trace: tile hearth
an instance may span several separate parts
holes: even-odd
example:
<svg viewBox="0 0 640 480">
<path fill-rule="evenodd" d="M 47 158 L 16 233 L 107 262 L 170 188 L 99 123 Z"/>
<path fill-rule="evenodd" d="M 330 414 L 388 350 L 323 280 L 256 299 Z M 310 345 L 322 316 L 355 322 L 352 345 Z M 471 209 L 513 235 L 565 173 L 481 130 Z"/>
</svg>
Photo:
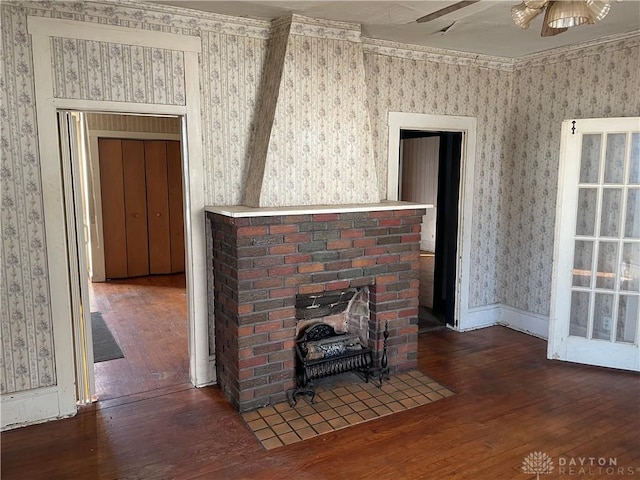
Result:
<svg viewBox="0 0 640 480">
<path fill-rule="evenodd" d="M 306 397 L 300 398 L 295 408 L 284 402 L 242 414 L 243 419 L 262 445 L 267 450 L 294 443 L 337 430 L 430 403 L 454 395 L 453 391 L 416 370 L 392 376 L 380 389 L 375 382 L 366 383 L 355 374 L 351 373 L 325 379 L 317 382 L 315 404 L 311 404 Z"/>
</svg>

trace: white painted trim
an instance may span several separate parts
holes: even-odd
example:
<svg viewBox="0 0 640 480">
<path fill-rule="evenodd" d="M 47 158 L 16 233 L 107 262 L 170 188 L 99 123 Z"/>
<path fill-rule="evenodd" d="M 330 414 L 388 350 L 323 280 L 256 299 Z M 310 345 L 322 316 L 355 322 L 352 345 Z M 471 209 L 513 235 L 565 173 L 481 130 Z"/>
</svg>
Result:
<svg viewBox="0 0 640 480">
<path fill-rule="evenodd" d="M 58 391 L 57 387 L 47 387 L 43 388 L 33 389 L 15 393 L 4 394 L 0 397 L 1 413 L 1 430 L 3 431 L 45 421 L 52 419 L 68 417 L 74 414 L 75 410 L 71 414 L 61 415 L 58 404 Z"/>
<path fill-rule="evenodd" d="M 53 98 L 52 57 L 50 49 L 50 38 L 42 32 L 53 34 L 53 30 L 40 30 L 34 26 L 59 25 L 58 32 L 64 32 L 63 36 L 74 38 L 74 31 L 68 21 L 28 17 L 32 41 L 38 136 L 44 210 L 47 257 L 57 386 L 50 391 L 56 394 L 55 408 L 34 410 L 27 404 L 29 422 L 74 415 L 76 411 L 76 403 L 73 334 L 72 330 L 69 267 L 62 186 L 61 158 L 59 153 L 56 108 L 107 112 L 185 115 L 186 128 L 183 146 L 184 159 L 183 176 L 185 199 L 186 265 L 189 329 L 190 377 L 197 387 L 215 382 L 211 371 L 208 347 L 208 328 L 205 265 L 204 208 L 204 166 L 202 148 L 198 54 L 194 51 L 185 51 L 186 106 L 155 105 Z M 104 31 L 118 31 L 117 43 L 137 44 L 139 36 L 147 37 L 140 30 L 103 28 L 104 25 L 73 22 L 74 29 L 77 23 L 91 40 L 105 40 Z M 180 45 L 183 36 L 176 35 L 172 46 Z"/>
<path fill-rule="evenodd" d="M 401 112 L 389 112 L 389 133 L 387 175 L 387 199 L 391 201 L 398 201 L 397 190 L 398 181 L 400 129 L 415 130 L 459 132 L 463 133 L 459 202 L 457 279 L 455 315 L 456 323 L 455 328 L 462 331 L 472 328 L 475 322 L 470 318 L 469 298 L 470 292 L 471 260 L 471 242 L 473 211 L 474 174 L 476 151 L 477 121 L 475 117 L 407 113 Z"/>
<path fill-rule="evenodd" d="M 501 308 L 501 304 L 493 304 L 487 306 L 475 307 L 468 310 L 464 322 L 460 322 L 457 328 L 453 328 L 453 329 L 461 332 L 474 330 L 497 325 L 501 314 L 500 312 Z"/>
<path fill-rule="evenodd" d="M 182 135 L 178 133 L 166 133 L 148 132 L 126 131 L 104 130 L 93 130 L 89 130 L 89 136 L 92 137 L 133 139 L 146 140 L 169 140 L 182 141 Z"/>
<path fill-rule="evenodd" d="M 51 94 L 51 102 L 54 107 L 61 109 L 92 111 L 102 113 L 131 114 L 145 114 L 166 116 L 169 115 L 177 116 L 185 114 L 187 107 L 182 105 L 157 104 L 135 103 L 91 100 L 54 98 Z"/>
<path fill-rule="evenodd" d="M 214 331 L 209 332 L 207 295 L 205 214 L 204 210 L 205 200 L 205 182 L 203 145 L 202 140 L 199 65 L 197 52 L 185 52 L 184 58 L 185 66 L 185 82 L 187 113 L 182 119 L 182 131 L 187 141 L 182 142 L 183 154 L 183 190 L 190 195 L 185 195 L 184 216 L 185 223 L 186 255 L 186 277 L 188 296 L 190 371 L 191 382 L 197 387 L 216 383 L 215 368 L 210 369 L 210 359 L 214 354 L 209 352 L 209 342 L 213 340 Z"/>
<path fill-rule="evenodd" d="M 566 120 L 562 123 L 557 196 L 550 309 L 550 326 L 547 358 L 635 371 L 640 371 L 640 332 L 636 332 L 637 337 L 634 343 L 615 342 L 591 338 L 593 327 L 593 316 L 594 302 L 593 293 L 598 291 L 592 287 L 574 287 L 573 282 L 573 264 L 576 235 L 576 215 L 579 208 L 578 196 L 583 135 L 593 133 L 605 136 L 611 133 L 634 132 L 640 128 L 640 117 L 615 117 Z M 587 336 L 583 337 L 570 334 L 571 298 L 575 288 L 591 294 L 590 303 L 591 317 L 587 325 Z M 598 220 L 593 235 L 580 236 L 598 242 L 601 238 Z M 600 158 L 605 158 L 606 141 L 602 141 L 600 148 Z M 599 199 L 595 217 L 599 219 L 603 200 Z M 619 287 L 612 288 L 612 293 L 618 293 Z M 612 318 L 616 319 L 616 311 L 614 307 Z M 614 322 L 611 333 L 616 331 Z M 625 211 L 624 202 L 620 210 Z M 629 155 L 629 142 L 626 154 Z"/>
<path fill-rule="evenodd" d="M 545 340 L 549 338 L 549 317 L 542 315 L 529 312 L 506 305 L 502 304 L 500 307 L 500 312 L 497 324 L 541 338 Z"/>
<path fill-rule="evenodd" d="M 27 21 L 27 28 L 29 33 L 47 37 L 59 37 L 131 45 L 197 53 L 201 52 L 201 37 L 183 35 L 139 29 L 135 29 L 113 25 L 92 23 L 79 21 L 56 19 L 28 16 Z"/>
<path fill-rule="evenodd" d="M 338 213 L 366 212 L 375 211 L 403 210 L 416 209 L 426 209 L 433 208 L 433 205 L 408 202 L 390 201 L 372 204 L 319 205 L 311 206 L 281 207 L 274 207 L 256 208 L 239 205 L 233 206 L 206 206 L 205 211 L 235 218 L 250 217 L 258 217 L 288 215 L 296 215 Z"/>
<path fill-rule="evenodd" d="M 89 225 L 91 242 L 91 281 L 96 282 L 104 282 L 106 279 L 105 271 L 103 222 L 102 213 L 101 188 L 100 179 L 100 165 L 98 141 L 99 138 L 120 138 L 146 140 L 172 140 L 181 141 L 183 137 L 179 134 L 147 132 L 101 130 L 88 130 L 89 158 L 89 172 L 92 178 L 94 207 L 94 218 L 92 219 L 94 223 Z"/>
<path fill-rule="evenodd" d="M 471 308 L 469 312 L 463 328 L 453 329 L 461 332 L 474 330 L 499 325 L 546 340 L 548 337 L 549 325 L 549 321 L 548 317 L 519 309 L 503 304 L 493 304 L 491 305 Z"/>
<path fill-rule="evenodd" d="M 62 179 L 61 162 L 58 145 L 58 134 L 56 110 L 51 101 L 53 94 L 52 62 L 49 38 L 41 35 L 33 34 L 32 41 L 38 138 L 42 184 L 42 189 L 50 300 L 57 387 L 56 411 L 49 409 L 41 409 L 37 411 L 48 416 L 41 419 L 70 415 L 76 413 L 76 401 L 74 364 L 74 346 L 71 315 L 72 309 L 70 293 L 69 263 L 67 253 L 67 242 Z M 35 411 L 26 416 L 35 421 L 37 413 Z"/>
</svg>

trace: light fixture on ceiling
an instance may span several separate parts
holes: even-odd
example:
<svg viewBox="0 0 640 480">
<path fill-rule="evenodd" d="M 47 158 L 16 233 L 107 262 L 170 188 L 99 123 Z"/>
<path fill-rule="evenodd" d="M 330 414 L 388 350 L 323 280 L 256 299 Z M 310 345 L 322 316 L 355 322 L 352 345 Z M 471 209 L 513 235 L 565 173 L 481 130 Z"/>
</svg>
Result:
<svg viewBox="0 0 640 480">
<path fill-rule="evenodd" d="M 608 0 L 524 0 L 522 3 L 511 8 L 514 23 L 522 29 L 527 29 L 534 18 L 545 10 L 545 15 L 541 32 L 541 36 L 552 36 L 565 31 L 570 27 L 585 24 L 593 24 L 603 19 L 608 13 L 610 9 L 610 4 Z"/>
</svg>

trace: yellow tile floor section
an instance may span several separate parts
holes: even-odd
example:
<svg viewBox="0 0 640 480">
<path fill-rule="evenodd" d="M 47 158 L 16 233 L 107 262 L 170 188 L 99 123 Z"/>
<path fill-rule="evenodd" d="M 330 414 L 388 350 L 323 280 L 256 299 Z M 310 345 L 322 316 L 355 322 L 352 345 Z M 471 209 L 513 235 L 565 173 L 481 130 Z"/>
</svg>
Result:
<svg viewBox="0 0 640 480">
<path fill-rule="evenodd" d="M 299 398 L 295 409 L 285 402 L 242 414 L 244 420 L 266 450 L 294 443 L 337 430 L 395 413 L 431 403 L 440 399 L 451 396 L 455 392 L 415 370 L 391 376 L 390 380 L 385 380 L 381 389 L 375 380 L 367 383 L 353 373 L 332 377 L 316 382 L 315 404 L 311 404 L 307 396 Z"/>
</svg>

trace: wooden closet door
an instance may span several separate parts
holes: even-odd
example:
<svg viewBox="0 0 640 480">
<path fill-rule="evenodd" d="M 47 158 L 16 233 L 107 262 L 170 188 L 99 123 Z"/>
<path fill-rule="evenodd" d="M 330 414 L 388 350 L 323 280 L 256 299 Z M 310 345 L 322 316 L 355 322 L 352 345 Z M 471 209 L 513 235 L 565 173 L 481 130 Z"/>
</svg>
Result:
<svg viewBox="0 0 640 480">
<path fill-rule="evenodd" d="M 127 267 L 129 277 L 149 275 L 149 261 L 147 215 L 146 183 L 145 176 L 145 155 L 144 142 L 139 140 L 122 140 L 122 149 L 124 180 L 124 193 L 126 217 Z"/>
<path fill-rule="evenodd" d="M 151 274 L 171 273 L 171 256 L 170 225 L 167 170 L 166 141 L 145 141 L 145 164 L 147 188 L 147 197 L 149 249 L 149 269 Z"/>
<path fill-rule="evenodd" d="M 180 141 L 167 141 L 167 157 L 170 217 L 171 267 L 171 272 L 181 272 L 185 270 L 184 220 L 183 205 L 182 172 Z"/>
<path fill-rule="evenodd" d="M 105 265 L 105 278 L 122 278 L 127 277 L 127 253 L 123 174 L 122 143 L 120 139 L 112 139 L 98 138 L 101 199 Z"/>
</svg>

